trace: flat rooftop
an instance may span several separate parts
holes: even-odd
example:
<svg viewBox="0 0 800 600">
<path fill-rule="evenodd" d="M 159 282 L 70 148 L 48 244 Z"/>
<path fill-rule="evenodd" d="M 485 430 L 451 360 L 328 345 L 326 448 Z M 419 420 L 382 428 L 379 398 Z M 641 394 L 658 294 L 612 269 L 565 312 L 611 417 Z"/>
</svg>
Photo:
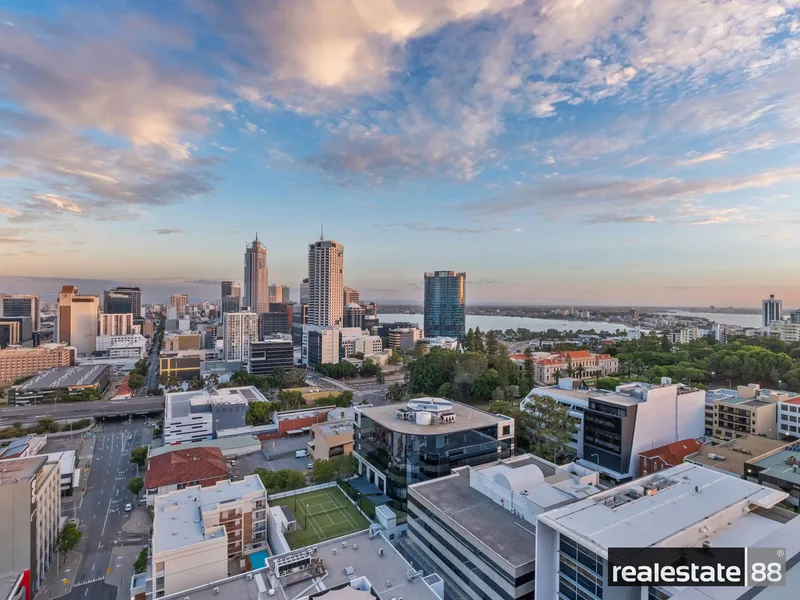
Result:
<svg viewBox="0 0 800 600">
<path fill-rule="evenodd" d="M 188 590 L 166 597 L 170 599 L 181 599 L 188 596 L 193 600 L 216 600 L 220 598 L 259 599 L 259 586 L 264 590 L 272 588 L 276 589 L 275 600 L 289 600 L 331 589 L 361 577 L 366 577 L 372 585 L 380 600 L 390 600 L 394 598 L 412 600 L 438 600 L 437 596 L 422 579 L 416 578 L 411 582 L 407 582 L 408 563 L 381 534 L 370 540 L 367 530 L 317 545 L 314 557 L 321 558 L 327 572 L 327 576 L 315 580 L 303 579 L 294 583 L 288 583 L 292 578 L 284 578 L 283 582 L 269 575 L 276 557 L 269 557 L 266 568 L 248 573 L 254 576 L 249 580 L 243 575 L 211 583 L 193 590 Z M 384 550 L 384 556 L 377 555 L 380 548 Z M 215 595 L 213 587 L 219 587 L 219 592 Z M 279 556 L 287 557 L 298 551 Z M 341 547 L 342 541 L 346 541 L 346 547 Z M 351 575 L 345 571 L 352 567 Z"/>
<path fill-rule="evenodd" d="M 253 386 L 242 386 L 244 387 L 226 388 L 217 389 L 213 395 L 204 390 L 170 393 L 166 395 L 166 419 L 184 417 L 191 415 L 191 407 L 209 404 L 246 404 L 252 401 L 267 401 L 261 392 Z"/>
<path fill-rule="evenodd" d="M 464 531 L 504 559 L 513 569 L 535 561 L 535 525 L 517 517 L 507 510 L 470 486 L 470 477 L 468 467 L 455 469 L 453 474 L 445 477 L 414 485 L 410 489 L 411 494 L 419 496 L 439 509 L 445 515 L 449 526 L 454 530 Z"/>
<path fill-rule="evenodd" d="M 34 457 L 14 458 L 0 461 L 0 486 L 7 485 L 13 485 L 25 481 L 30 481 L 47 461 L 47 456 L 32 456 Z"/>
<path fill-rule="evenodd" d="M 744 475 L 744 463 L 752 461 L 766 454 L 787 446 L 787 442 L 780 441 L 756 435 L 747 435 L 717 445 L 705 444 L 698 453 L 687 456 L 685 460 L 690 462 L 704 465 L 739 476 Z M 715 458 L 709 457 L 713 454 Z"/>
<path fill-rule="evenodd" d="M 562 389 L 557 385 L 552 386 L 546 386 L 534 388 L 529 395 L 544 395 L 555 398 L 568 398 L 588 402 L 589 398 L 595 396 L 599 396 L 603 397 L 611 392 L 604 390 L 591 389 L 583 390 Z"/>
<path fill-rule="evenodd" d="M 755 466 L 763 469 L 762 474 L 800 486 L 800 449 L 797 444 L 793 444 L 790 449 L 783 450 L 768 456 L 753 463 Z M 794 466 L 796 461 L 797 467 Z M 792 464 L 788 464 L 791 460 Z"/>
<path fill-rule="evenodd" d="M 330 421 L 316 425 L 312 425 L 312 429 L 319 431 L 322 435 L 327 436 L 337 435 L 350 432 L 353 433 L 354 429 L 354 420 L 343 419 L 345 420 Z"/>
<path fill-rule="evenodd" d="M 259 491 L 266 493 L 260 479 L 255 475 L 250 475 L 239 481 L 222 481 L 211 487 L 195 486 L 155 497 L 152 544 L 154 553 L 159 553 L 225 536 L 224 528 L 206 531 L 202 518 L 202 511 L 211 509 L 218 504 L 239 499 L 247 493 Z"/>
<path fill-rule="evenodd" d="M 88 366 L 81 366 L 59 367 L 47 370 L 39 374 L 15 388 L 19 391 L 26 391 L 44 389 L 55 389 L 78 386 L 87 386 L 92 385 L 98 380 L 105 370 L 110 368 L 106 365 L 90 365 Z"/>
<path fill-rule="evenodd" d="M 743 501 L 764 508 L 771 508 L 787 497 L 786 493 L 696 465 L 685 463 L 541 515 L 539 519 L 552 527 L 569 531 L 571 536 L 584 545 L 604 551 L 611 547 L 645 547 L 661 545 L 677 533 L 690 530 L 699 522 Z M 633 499 L 626 495 L 634 488 L 661 481 L 663 486 L 654 494 Z M 704 539 L 714 539 L 719 530 L 698 531 L 694 540 L 684 540 L 682 545 L 700 545 Z"/>
<path fill-rule="evenodd" d="M 398 409 L 405 408 L 405 404 L 391 404 L 382 406 L 364 407 L 356 407 L 357 410 L 377 423 L 390 430 L 401 433 L 420 435 L 436 435 L 493 426 L 510 420 L 510 418 L 489 413 L 458 402 L 452 402 L 452 411 L 455 416 L 455 421 L 448 423 L 439 423 L 428 425 L 419 425 L 414 421 L 404 420 L 396 418 Z"/>
</svg>

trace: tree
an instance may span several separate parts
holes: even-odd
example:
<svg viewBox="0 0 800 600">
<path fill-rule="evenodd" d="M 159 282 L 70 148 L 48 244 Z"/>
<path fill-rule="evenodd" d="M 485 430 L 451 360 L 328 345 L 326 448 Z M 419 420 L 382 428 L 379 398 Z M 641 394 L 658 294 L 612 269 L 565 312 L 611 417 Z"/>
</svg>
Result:
<svg viewBox="0 0 800 600">
<path fill-rule="evenodd" d="M 144 547 L 140 552 L 134 564 L 134 572 L 137 574 L 146 572 L 148 556 L 148 548 Z"/>
<path fill-rule="evenodd" d="M 142 489 L 144 485 L 143 479 L 139 477 L 136 477 L 131 479 L 128 483 L 128 488 L 130 492 L 134 494 L 137 498 Z"/>
<path fill-rule="evenodd" d="M 82 537 L 82 533 L 78 530 L 77 525 L 73 522 L 68 522 L 60 532 L 58 538 L 58 548 L 66 558 L 66 554 L 74 548 Z"/>
<path fill-rule="evenodd" d="M 558 462 L 571 453 L 568 445 L 577 429 L 577 420 L 569 415 L 569 407 L 558 402 L 548 396 L 533 395 L 528 398 L 532 404 L 524 411 L 530 413 L 533 418 L 526 423 L 526 434 L 531 452 L 553 462 Z"/>
<path fill-rule="evenodd" d="M 268 402 L 254 401 L 249 403 L 249 407 L 246 416 L 246 423 L 249 425 L 264 425 L 271 422 L 274 411 L 274 405 Z"/>
<path fill-rule="evenodd" d="M 485 347 L 486 353 L 491 356 L 496 356 L 500 354 L 502 345 L 498 339 L 497 334 L 495 330 L 490 330 L 486 335 L 486 343 Z"/>
<path fill-rule="evenodd" d="M 355 473 L 357 468 L 357 460 L 351 455 L 339 455 L 328 460 L 318 459 L 314 461 L 311 476 L 312 481 L 316 484 L 328 482 L 347 478 Z"/>
<path fill-rule="evenodd" d="M 6 397 L 6 392 L 5 388 L 0 388 L 0 400 L 4 400 Z"/>
<path fill-rule="evenodd" d="M 276 471 L 267 470 L 268 469 L 257 469 L 253 472 L 261 479 L 268 494 L 272 494 L 301 488 L 306 486 L 306 478 L 303 472 L 291 469 L 287 469 Z"/>
<path fill-rule="evenodd" d="M 144 379 L 141 375 L 136 372 L 132 372 L 129 377 L 128 385 L 133 395 L 144 385 Z"/>
<path fill-rule="evenodd" d="M 280 411 L 293 410 L 306 407 L 306 403 L 302 392 L 294 390 L 283 390 L 278 393 L 278 405 L 277 409 Z"/>
<path fill-rule="evenodd" d="M 388 363 L 391 365 L 395 365 L 402 364 L 403 360 L 402 356 L 400 355 L 398 351 L 393 351 L 390 355 L 388 359 Z"/>
<path fill-rule="evenodd" d="M 388 386 L 387 398 L 391 401 L 396 402 L 402 400 L 404 393 L 404 389 L 402 385 L 398 383 L 394 383 Z"/>
<path fill-rule="evenodd" d="M 474 333 L 473 344 L 471 350 L 476 352 L 485 353 L 484 343 L 483 339 L 483 335 L 478 327 L 476 327 Z"/>
<path fill-rule="evenodd" d="M 506 397 L 506 391 L 504 387 L 498 387 L 492 392 L 491 396 L 493 401 L 504 400 Z"/>
<path fill-rule="evenodd" d="M 523 379 L 521 385 L 523 392 L 526 393 L 533 388 L 535 381 L 535 369 L 533 361 L 531 346 L 527 346 L 524 351 Z"/>
<path fill-rule="evenodd" d="M 382 386 L 385 382 L 385 377 L 382 371 L 382 370 L 379 369 L 375 375 L 375 379 L 378 384 Z"/>
<path fill-rule="evenodd" d="M 142 468 L 144 467 L 147 459 L 148 453 L 148 448 L 145 446 L 141 446 L 131 450 L 130 455 L 130 462 L 135 464 Z"/>
</svg>

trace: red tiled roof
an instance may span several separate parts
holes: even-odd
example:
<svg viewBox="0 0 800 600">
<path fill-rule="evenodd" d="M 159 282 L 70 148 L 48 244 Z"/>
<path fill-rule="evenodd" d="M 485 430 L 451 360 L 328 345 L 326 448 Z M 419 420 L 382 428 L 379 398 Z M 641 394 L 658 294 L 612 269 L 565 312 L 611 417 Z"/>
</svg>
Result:
<svg viewBox="0 0 800 600">
<path fill-rule="evenodd" d="M 789 404 L 800 405 L 800 395 L 796 397 L 790 398 L 782 402 Z"/>
<path fill-rule="evenodd" d="M 580 350 L 576 351 L 567 351 L 566 356 L 571 359 L 584 358 L 591 358 L 591 353 L 587 350 Z"/>
<path fill-rule="evenodd" d="M 639 453 L 639 456 L 645 458 L 660 458 L 667 464 L 671 466 L 677 466 L 683 463 L 686 456 L 699 452 L 703 444 L 695 439 L 686 439 L 669 444 L 643 452 Z"/>
<path fill-rule="evenodd" d="M 512 360 L 525 360 L 526 358 L 525 354 L 510 354 L 512 355 L 508 355 L 508 358 Z"/>
<path fill-rule="evenodd" d="M 609 360 L 613 358 L 611 355 L 607 354 L 600 354 L 596 355 L 596 357 L 597 360 Z"/>
<path fill-rule="evenodd" d="M 145 488 L 149 489 L 193 481 L 201 481 L 212 478 L 223 478 L 230 474 L 220 449 L 211 447 L 203 447 L 200 448 L 179 449 L 148 459 L 148 468 L 145 474 Z"/>
<path fill-rule="evenodd" d="M 560 359 L 541 359 L 537 361 L 536 360 L 536 364 L 541 365 L 564 365 L 565 363 Z"/>
</svg>

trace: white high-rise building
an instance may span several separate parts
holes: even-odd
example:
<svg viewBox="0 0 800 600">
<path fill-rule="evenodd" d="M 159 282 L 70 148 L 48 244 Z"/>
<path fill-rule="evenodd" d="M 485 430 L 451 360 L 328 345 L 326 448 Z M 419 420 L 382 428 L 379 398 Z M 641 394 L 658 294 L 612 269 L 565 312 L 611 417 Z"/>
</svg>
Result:
<svg viewBox="0 0 800 600">
<path fill-rule="evenodd" d="M 773 293 L 768 297 L 770 298 L 762 301 L 762 327 L 767 328 L 771 323 L 782 321 L 782 300 L 776 299 Z"/>
<path fill-rule="evenodd" d="M 170 306 L 176 308 L 177 316 L 181 316 L 187 313 L 186 312 L 188 301 L 188 294 L 183 294 L 177 293 L 171 295 L 170 300 Z"/>
<path fill-rule="evenodd" d="M 343 245 L 335 241 L 321 239 L 309 246 L 308 264 L 309 284 L 309 324 L 323 327 L 328 326 L 339 327 L 343 326 Z"/>
<path fill-rule="evenodd" d="M 133 334 L 133 313 L 117 314 L 104 314 L 99 314 L 99 336 L 118 336 Z"/>
<path fill-rule="evenodd" d="M 99 306 L 99 298 L 95 296 L 79 295 L 77 286 L 68 285 L 63 287 L 58 296 L 57 309 L 57 317 L 54 336 L 56 342 L 62 342 L 75 347 L 78 355 L 89 355 L 95 351 L 98 328 Z"/>
<path fill-rule="evenodd" d="M 239 312 L 235 313 L 226 313 L 224 321 L 223 344 L 224 361 L 239 361 L 246 362 L 250 357 L 250 343 L 258 340 L 258 314 L 253 312 Z"/>
</svg>

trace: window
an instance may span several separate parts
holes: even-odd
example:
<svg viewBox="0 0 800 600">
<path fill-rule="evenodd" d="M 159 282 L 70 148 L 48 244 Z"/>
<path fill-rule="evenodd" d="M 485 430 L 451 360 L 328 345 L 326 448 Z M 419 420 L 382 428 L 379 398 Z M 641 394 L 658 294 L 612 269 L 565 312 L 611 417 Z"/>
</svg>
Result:
<svg viewBox="0 0 800 600">
<path fill-rule="evenodd" d="M 502 430 L 502 435 L 505 436 L 510 435 L 510 425 L 503 425 Z"/>
</svg>

